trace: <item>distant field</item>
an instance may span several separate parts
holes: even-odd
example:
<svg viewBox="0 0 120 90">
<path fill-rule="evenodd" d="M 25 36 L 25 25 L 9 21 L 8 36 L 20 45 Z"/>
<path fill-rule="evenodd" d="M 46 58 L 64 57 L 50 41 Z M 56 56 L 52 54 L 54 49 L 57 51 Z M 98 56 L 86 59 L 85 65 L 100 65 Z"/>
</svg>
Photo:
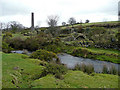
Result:
<svg viewBox="0 0 120 90">
<path fill-rule="evenodd" d="M 95 74 L 87 75 L 87 74 L 80 71 L 74 71 L 70 70 L 64 75 L 64 79 L 62 80 L 55 78 L 55 76 L 50 74 L 49 74 L 46 76 L 41 78 L 35 79 L 37 77 L 41 74 L 41 72 L 44 67 L 38 64 L 42 61 L 36 59 L 32 59 L 28 58 L 28 56 L 21 54 L 13 54 L 15 53 L 8 54 L 2 53 L 3 75 L 3 80 L 2 78 L 3 86 L 1 87 L 6 88 L 118 88 L 118 77 L 117 75 L 101 74 Z"/>
<path fill-rule="evenodd" d="M 111 24 L 116 24 L 120 23 L 120 21 L 109 21 L 105 22 L 98 22 L 86 23 L 79 24 L 75 24 L 74 27 L 81 25 L 84 26 L 95 25 L 99 25 L 99 24 L 103 25 L 106 24 L 104 25 Z M 67 25 L 69 26 L 62 26 L 62 29 L 65 29 L 67 27 L 72 27 L 72 25 Z"/>
</svg>

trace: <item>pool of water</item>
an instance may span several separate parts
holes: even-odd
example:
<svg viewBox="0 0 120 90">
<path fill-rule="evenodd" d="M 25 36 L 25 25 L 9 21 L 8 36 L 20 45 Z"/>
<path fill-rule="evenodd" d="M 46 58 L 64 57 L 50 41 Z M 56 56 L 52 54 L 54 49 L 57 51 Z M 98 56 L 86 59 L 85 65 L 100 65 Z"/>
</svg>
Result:
<svg viewBox="0 0 120 90">
<path fill-rule="evenodd" d="M 11 53 L 17 53 L 21 54 L 26 53 L 27 54 L 31 54 L 33 52 L 22 50 L 13 50 L 15 51 L 11 51 Z"/>
<path fill-rule="evenodd" d="M 76 64 L 80 64 L 84 63 L 85 65 L 90 64 L 94 66 L 94 71 L 98 73 L 101 73 L 104 65 L 106 65 L 108 69 L 108 70 L 113 66 L 118 70 L 119 70 L 118 67 L 120 67 L 120 64 L 117 64 L 109 62 L 96 60 L 89 59 L 80 57 L 77 57 L 64 53 L 60 54 L 57 55 L 61 61 L 61 63 L 66 64 L 68 68 L 74 68 Z"/>
</svg>

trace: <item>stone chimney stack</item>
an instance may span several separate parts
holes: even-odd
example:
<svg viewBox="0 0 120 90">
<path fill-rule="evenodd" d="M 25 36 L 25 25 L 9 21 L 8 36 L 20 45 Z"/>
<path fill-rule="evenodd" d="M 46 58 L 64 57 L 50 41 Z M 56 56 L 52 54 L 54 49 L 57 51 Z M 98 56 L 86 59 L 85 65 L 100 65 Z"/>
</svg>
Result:
<svg viewBox="0 0 120 90">
<path fill-rule="evenodd" d="M 31 16 L 31 29 L 34 30 L 34 13 L 32 11 Z"/>
<path fill-rule="evenodd" d="M 120 21 L 120 0 L 118 3 L 118 21 Z"/>
</svg>

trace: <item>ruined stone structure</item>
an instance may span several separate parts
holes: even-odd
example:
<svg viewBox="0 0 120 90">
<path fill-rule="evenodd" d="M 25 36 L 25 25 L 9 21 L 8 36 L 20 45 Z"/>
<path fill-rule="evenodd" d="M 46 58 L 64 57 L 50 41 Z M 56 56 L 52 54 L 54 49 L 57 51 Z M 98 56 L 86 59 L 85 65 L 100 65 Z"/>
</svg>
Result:
<svg viewBox="0 0 120 90">
<path fill-rule="evenodd" d="M 31 30 L 34 30 L 34 13 L 32 11 L 31 16 Z"/>
</svg>

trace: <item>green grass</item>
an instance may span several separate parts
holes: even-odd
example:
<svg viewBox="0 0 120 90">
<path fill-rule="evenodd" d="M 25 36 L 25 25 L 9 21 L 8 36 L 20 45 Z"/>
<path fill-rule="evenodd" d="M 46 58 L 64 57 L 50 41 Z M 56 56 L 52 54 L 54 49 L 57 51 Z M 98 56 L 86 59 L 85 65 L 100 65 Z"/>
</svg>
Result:
<svg viewBox="0 0 120 90">
<path fill-rule="evenodd" d="M 107 49 L 99 48 L 87 48 L 89 51 L 97 53 L 103 53 L 110 54 L 114 54 L 119 55 L 120 53 L 120 51 L 111 49 Z"/>
<path fill-rule="evenodd" d="M 77 52 L 73 52 L 70 54 L 77 56 L 79 56 L 87 58 L 95 59 L 103 61 L 107 61 L 115 63 L 120 63 L 120 57 L 119 59 L 120 51 L 111 49 L 107 49 L 97 48 L 92 48 L 88 47 L 90 48 L 80 47 L 76 47 L 78 48 L 74 48 L 78 51 Z M 79 51 L 82 50 L 84 51 Z"/>
<path fill-rule="evenodd" d="M 14 87 L 14 88 L 18 86 L 18 87 L 27 88 L 25 87 L 30 87 L 30 84 L 33 80 L 35 78 L 41 74 L 42 67 L 43 68 L 45 67 L 37 65 L 40 63 L 38 60 L 26 58 L 28 57 L 26 55 L 18 54 L 7 54 L 3 53 L 2 56 L 2 62 L 3 60 L 2 64 L 3 68 L 2 67 L 3 73 L 3 78 L 2 76 L 3 80 L 2 78 L 3 86 L 2 84 L 3 88 L 10 88 Z M 18 70 L 14 70 L 15 66 L 16 67 L 20 68 Z M 12 83 L 12 79 L 15 83 L 15 84 Z M 22 69 L 24 70 L 21 70 Z"/>
<path fill-rule="evenodd" d="M 102 24 L 100 25 L 106 24 L 104 25 L 111 24 L 115 24 L 120 23 L 119 21 L 109 21 L 105 22 L 95 22 L 89 23 L 77 24 L 73 25 L 75 27 L 79 26 L 80 25 L 84 26 L 95 25 Z M 60 28 L 65 29 L 67 27 L 71 27 L 73 26 L 71 25 L 67 25 L 69 26 L 63 26 Z"/>
<path fill-rule="evenodd" d="M 80 71 L 69 71 L 65 76 L 64 74 L 64 79 L 62 80 L 57 79 L 52 75 L 47 75 L 47 76 L 34 81 L 32 84 L 33 87 L 36 88 L 48 88 L 46 87 L 51 88 L 118 88 L 118 76 L 116 75 L 100 74 L 92 74 L 95 76 L 89 75 L 88 75 Z"/>
<path fill-rule="evenodd" d="M 38 65 L 43 62 L 42 61 L 35 59 L 31 59 L 26 55 L 20 54 L 16 54 L 12 53 L 8 54 L 2 53 L 2 69 L 3 73 L 2 82 L 3 83 L 2 87 L 5 88 L 118 88 L 118 77 L 117 75 L 101 74 L 97 74 L 93 73 L 92 75 L 89 75 L 80 71 L 74 71 L 70 70 L 66 73 L 68 74 L 63 75 L 64 79 L 61 80 L 54 77 L 56 76 L 49 74 L 48 75 L 41 78 L 39 78 L 40 75 L 42 71 L 42 69 L 45 67 Z M 15 67 L 19 67 L 18 68 L 17 70 L 12 69 Z M 14 82 L 15 84 L 11 83 Z"/>
</svg>

